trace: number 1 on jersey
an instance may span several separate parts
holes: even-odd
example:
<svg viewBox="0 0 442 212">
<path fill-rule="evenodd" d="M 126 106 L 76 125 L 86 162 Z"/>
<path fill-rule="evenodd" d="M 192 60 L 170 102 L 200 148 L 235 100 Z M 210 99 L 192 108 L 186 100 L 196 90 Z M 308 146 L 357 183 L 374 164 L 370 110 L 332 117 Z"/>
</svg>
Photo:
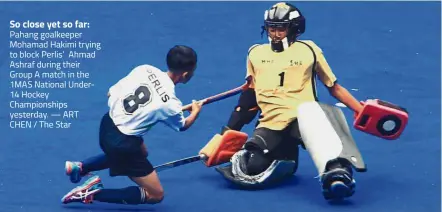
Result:
<svg viewBox="0 0 442 212">
<path fill-rule="evenodd" d="M 283 86 L 284 82 L 284 78 L 285 72 L 282 72 L 279 74 L 280 78 L 280 82 L 279 86 Z"/>
</svg>

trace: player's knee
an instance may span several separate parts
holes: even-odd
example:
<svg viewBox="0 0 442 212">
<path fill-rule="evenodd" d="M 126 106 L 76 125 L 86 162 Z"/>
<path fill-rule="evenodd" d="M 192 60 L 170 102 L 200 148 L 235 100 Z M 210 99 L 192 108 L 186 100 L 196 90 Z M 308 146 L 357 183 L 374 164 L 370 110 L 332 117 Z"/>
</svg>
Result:
<svg viewBox="0 0 442 212">
<path fill-rule="evenodd" d="M 146 189 L 144 189 L 145 193 L 145 202 L 149 204 L 156 204 L 162 202 L 164 198 L 164 190 L 161 188 L 154 192 L 149 193 Z"/>
<path fill-rule="evenodd" d="M 162 188 L 160 189 L 154 193 L 153 198 L 160 202 L 164 199 L 164 191 Z"/>
<path fill-rule="evenodd" d="M 157 204 L 162 202 L 164 198 L 165 197 L 159 197 L 157 198 L 152 198 L 146 199 L 146 203 L 151 204 Z"/>
<path fill-rule="evenodd" d="M 154 198 L 153 198 L 149 201 L 151 201 L 151 204 L 157 204 L 162 202 L 164 198 L 164 195 L 160 195 L 162 196 L 158 196 Z"/>
<path fill-rule="evenodd" d="M 259 174 L 263 172 L 270 166 L 273 161 L 261 151 L 257 150 L 251 150 L 253 151 L 249 151 L 249 155 L 246 164 L 246 171 L 248 175 L 255 175 Z"/>
</svg>

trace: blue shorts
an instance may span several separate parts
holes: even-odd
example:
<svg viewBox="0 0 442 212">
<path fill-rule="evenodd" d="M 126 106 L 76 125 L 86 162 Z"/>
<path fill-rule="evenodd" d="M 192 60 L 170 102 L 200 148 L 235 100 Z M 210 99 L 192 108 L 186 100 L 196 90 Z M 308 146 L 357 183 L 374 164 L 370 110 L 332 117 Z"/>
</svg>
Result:
<svg viewBox="0 0 442 212">
<path fill-rule="evenodd" d="M 120 132 L 107 112 L 102 118 L 99 133 L 99 140 L 101 148 L 107 157 L 109 164 L 110 176 L 117 176 L 140 177 L 146 176 L 154 171 L 152 164 L 148 161 L 146 151 L 144 151 L 142 145 L 144 141 L 142 137 L 127 135 Z"/>
</svg>

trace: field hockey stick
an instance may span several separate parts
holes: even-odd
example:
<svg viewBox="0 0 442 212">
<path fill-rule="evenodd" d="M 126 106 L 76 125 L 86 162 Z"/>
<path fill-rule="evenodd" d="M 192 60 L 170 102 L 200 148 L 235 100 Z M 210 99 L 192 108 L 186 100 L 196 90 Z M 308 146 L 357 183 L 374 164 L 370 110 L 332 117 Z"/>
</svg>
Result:
<svg viewBox="0 0 442 212">
<path fill-rule="evenodd" d="M 203 101 L 203 105 L 209 104 L 231 97 L 240 93 L 244 90 L 248 88 L 251 82 L 250 78 L 248 78 L 244 84 L 238 87 L 224 92 L 201 100 L 199 101 Z M 192 104 L 187 104 L 189 105 L 185 105 L 182 110 L 185 111 L 191 110 Z"/>
<path fill-rule="evenodd" d="M 154 167 L 157 173 L 158 172 L 169 169 L 177 167 L 183 165 L 195 162 L 202 160 L 204 160 L 208 157 L 203 154 L 185 158 L 178 160 L 173 161 Z"/>
</svg>

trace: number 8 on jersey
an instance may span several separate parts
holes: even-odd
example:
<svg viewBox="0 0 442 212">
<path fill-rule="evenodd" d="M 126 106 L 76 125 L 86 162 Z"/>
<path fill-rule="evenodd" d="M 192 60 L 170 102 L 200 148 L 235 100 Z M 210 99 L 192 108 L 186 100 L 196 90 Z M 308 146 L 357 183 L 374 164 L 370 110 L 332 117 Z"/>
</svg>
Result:
<svg viewBox="0 0 442 212">
<path fill-rule="evenodd" d="M 151 93 L 148 87 L 148 86 L 141 85 L 141 86 L 136 89 L 133 94 L 126 97 L 123 102 L 124 108 L 127 114 L 133 114 L 140 106 L 144 106 L 149 103 L 151 102 Z"/>
</svg>

